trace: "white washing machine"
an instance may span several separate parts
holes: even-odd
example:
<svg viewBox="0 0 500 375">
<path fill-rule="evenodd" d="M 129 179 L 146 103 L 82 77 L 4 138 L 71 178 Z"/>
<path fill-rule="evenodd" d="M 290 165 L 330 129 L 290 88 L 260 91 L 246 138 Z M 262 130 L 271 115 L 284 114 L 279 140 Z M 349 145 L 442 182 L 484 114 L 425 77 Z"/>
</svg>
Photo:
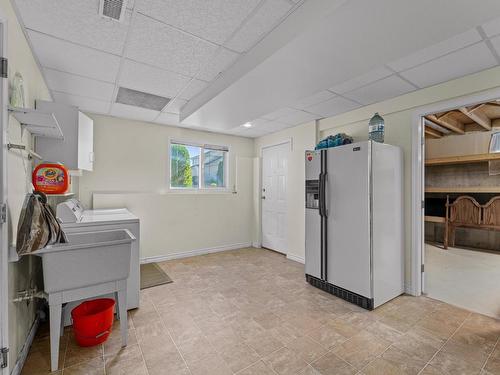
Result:
<svg viewBox="0 0 500 375">
<path fill-rule="evenodd" d="M 127 309 L 139 308 L 140 272 L 140 225 L 139 218 L 125 208 L 115 209 L 107 209 L 85 210 L 80 201 L 76 199 L 70 199 L 57 205 L 56 215 L 62 224 L 63 230 L 67 233 L 120 229 L 126 229 L 130 230 L 137 240 L 132 243 L 132 248 L 130 269 L 130 273 L 127 284 Z M 80 302 L 70 303 L 65 309 L 65 312 L 71 311 L 73 307 L 76 307 Z M 69 322 L 69 313 L 65 313 L 65 325 Z"/>
</svg>

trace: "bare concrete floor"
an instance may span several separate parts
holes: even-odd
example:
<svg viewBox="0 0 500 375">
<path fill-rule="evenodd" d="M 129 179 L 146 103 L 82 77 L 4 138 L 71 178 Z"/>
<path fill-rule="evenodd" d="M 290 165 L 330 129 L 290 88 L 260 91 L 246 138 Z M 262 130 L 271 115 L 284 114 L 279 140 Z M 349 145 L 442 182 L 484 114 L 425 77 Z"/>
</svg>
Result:
<svg viewBox="0 0 500 375">
<path fill-rule="evenodd" d="M 455 248 L 443 249 L 426 243 L 425 265 L 426 269 L 426 293 L 429 297 L 496 318 L 500 320 L 500 254 Z"/>
<path fill-rule="evenodd" d="M 60 358 L 61 374 L 102 374 L 257 375 L 404 374 L 500 374 L 500 321 L 431 299 L 402 296 L 371 312 L 366 311 L 308 285 L 304 279 L 303 265 L 287 260 L 284 256 L 262 249 L 243 249 L 165 262 L 161 265 L 175 282 L 141 291 L 141 308 L 129 314 L 129 346 L 120 349 L 119 330 L 115 329 L 106 344 L 90 348 L 81 348 L 76 345 L 69 330 L 65 333 Z M 49 367 L 49 341 L 45 330 L 41 330 L 30 352 L 23 374 L 47 374 Z"/>
</svg>

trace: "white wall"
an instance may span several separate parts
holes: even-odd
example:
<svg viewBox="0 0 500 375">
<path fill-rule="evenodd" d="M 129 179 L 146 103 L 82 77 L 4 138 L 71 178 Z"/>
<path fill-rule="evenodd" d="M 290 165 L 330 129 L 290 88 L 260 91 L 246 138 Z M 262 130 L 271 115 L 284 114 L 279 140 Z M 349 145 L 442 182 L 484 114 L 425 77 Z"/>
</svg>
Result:
<svg viewBox="0 0 500 375">
<path fill-rule="evenodd" d="M 16 70 L 22 74 L 24 81 L 24 86 L 27 102 L 27 106 L 33 108 L 35 99 L 50 99 L 47 87 L 34 59 L 31 51 L 18 22 L 10 2 L 6 0 L 0 0 L 0 8 L 2 13 L 8 20 L 8 46 L 9 82 L 12 82 Z M 31 170 L 31 163 L 20 155 L 20 151 L 8 151 L 8 213 L 9 243 L 14 245 L 16 236 L 18 220 L 24 198 L 30 186 Z M 14 366 L 34 320 L 36 303 L 15 303 L 9 302 L 9 359 L 10 367 Z M 15 296 L 17 292 L 28 288 L 31 280 L 37 280 L 40 276 L 40 262 L 30 257 L 25 257 L 18 262 L 9 264 L 9 301 Z M 21 143 L 31 147 L 31 137 L 27 131 L 21 138 L 21 129 L 19 123 L 10 115 L 8 127 L 8 141 L 14 143 Z"/>
<path fill-rule="evenodd" d="M 289 140 L 293 144 L 288 163 L 289 167 L 288 172 L 287 190 L 288 200 L 288 211 L 287 236 L 288 250 L 287 255 L 292 259 L 303 262 L 305 253 L 305 158 L 305 150 L 313 149 L 316 143 L 316 125 L 314 121 L 306 124 L 261 137 L 255 140 L 255 153 L 256 157 L 261 158 L 262 147 L 280 143 Z M 254 192 L 254 208 L 255 212 L 254 231 L 254 243 L 261 243 L 261 236 L 260 189 L 260 185 L 257 184 L 258 189 Z"/>
<path fill-rule="evenodd" d="M 79 178 L 79 196 L 86 206 L 95 208 L 126 207 L 139 216 L 141 223 L 141 258 L 170 257 L 193 254 L 199 251 L 247 246 L 252 242 L 253 214 L 252 202 L 253 180 L 253 139 L 244 138 L 122 119 L 106 116 L 90 115 L 94 120 L 94 145 L 95 159 L 93 172 L 83 172 L 83 176 Z M 191 192 L 169 192 L 168 173 L 169 169 L 168 148 L 170 139 L 229 146 L 229 191 L 221 193 Z"/>
</svg>

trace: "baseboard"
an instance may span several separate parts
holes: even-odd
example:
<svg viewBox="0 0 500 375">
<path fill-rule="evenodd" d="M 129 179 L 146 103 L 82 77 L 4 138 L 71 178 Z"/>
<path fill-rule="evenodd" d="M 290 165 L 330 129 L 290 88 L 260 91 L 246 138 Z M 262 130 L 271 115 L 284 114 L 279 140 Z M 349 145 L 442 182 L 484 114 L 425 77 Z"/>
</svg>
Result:
<svg viewBox="0 0 500 375">
<path fill-rule="evenodd" d="M 300 264 L 305 264 L 305 259 L 302 257 L 297 256 L 292 254 L 287 254 L 287 259 L 297 262 L 302 263 Z"/>
<path fill-rule="evenodd" d="M 11 372 L 11 375 L 20 375 L 29 353 L 32 344 L 39 326 L 40 320 L 39 316 L 37 313 L 35 320 L 30 329 L 30 331 L 27 337 L 14 367 Z"/>
<path fill-rule="evenodd" d="M 148 257 L 141 258 L 140 263 L 142 264 L 158 262 L 189 257 L 219 252 L 238 249 L 243 248 L 252 247 L 251 241 L 246 243 L 240 243 L 236 244 L 219 246 L 208 248 L 197 249 L 183 252 L 179 252 L 170 254 Z"/>
<path fill-rule="evenodd" d="M 260 242 L 252 242 L 252 247 L 256 248 L 260 248 L 262 247 Z"/>
</svg>

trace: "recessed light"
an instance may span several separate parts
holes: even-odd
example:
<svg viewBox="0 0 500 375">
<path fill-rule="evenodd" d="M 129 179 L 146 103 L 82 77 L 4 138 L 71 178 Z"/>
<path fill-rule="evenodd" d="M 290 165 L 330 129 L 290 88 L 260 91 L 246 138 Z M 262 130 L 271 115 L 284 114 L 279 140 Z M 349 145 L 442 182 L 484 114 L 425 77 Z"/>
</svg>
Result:
<svg viewBox="0 0 500 375">
<path fill-rule="evenodd" d="M 252 126 L 253 125 L 249 122 L 248 122 L 244 124 L 243 123 L 243 127 L 247 128 L 251 128 Z"/>
</svg>

